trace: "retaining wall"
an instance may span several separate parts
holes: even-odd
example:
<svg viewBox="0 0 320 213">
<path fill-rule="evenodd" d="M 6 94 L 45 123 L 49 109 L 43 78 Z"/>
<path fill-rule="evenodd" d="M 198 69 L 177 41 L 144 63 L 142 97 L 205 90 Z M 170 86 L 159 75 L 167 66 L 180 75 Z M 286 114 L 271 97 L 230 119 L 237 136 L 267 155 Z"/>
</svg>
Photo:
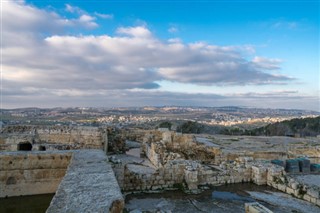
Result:
<svg viewBox="0 0 320 213">
<path fill-rule="evenodd" d="M 106 130 L 95 127 L 80 127 L 58 126 L 9 126 L 2 130 L 0 137 L 0 150 L 9 151 L 18 151 L 18 144 L 23 143 L 31 143 L 33 151 L 38 150 L 44 147 L 47 150 L 58 150 L 81 149 L 102 149 L 107 143 L 107 134 Z"/>
<path fill-rule="evenodd" d="M 66 151 L 44 152 L 37 151 L 39 152 L 8 152 L 0 153 L 0 197 L 41 194 L 54 193 L 57 189 L 59 184 L 64 176 L 72 155 L 72 153 Z"/>
</svg>

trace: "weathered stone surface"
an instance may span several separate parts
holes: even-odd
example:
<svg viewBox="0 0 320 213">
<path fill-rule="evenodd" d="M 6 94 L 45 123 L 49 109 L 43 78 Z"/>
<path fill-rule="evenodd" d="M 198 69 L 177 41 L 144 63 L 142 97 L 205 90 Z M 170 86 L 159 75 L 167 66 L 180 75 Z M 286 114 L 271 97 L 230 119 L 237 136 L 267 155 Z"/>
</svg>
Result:
<svg viewBox="0 0 320 213">
<path fill-rule="evenodd" d="M 42 194 L 53 193 L 57 190 L 59 184 L 64 176 L 70 161 L 72 154 L 70 151 L 48 151 L 44 152 L 38 151 L 34 151 L 30 152 L 0 152 L 0 197 Z"/>
<path fill-rule="evenodd" d="M 139 174 L 152 174 L 156 173 L 156 170 L 153 168 L 142 165 L 132 164 L 128 164 L 127 167 L 128 171 L 132 173 Z"/>
<path fill-rule="evenodd" d="M 70 164 L 66 175 L 63 179 L 47 211 L 48 213 L 65 212 L 122 212 L 124 205 L 124 200 L 110 164 L 107 161 L 107 157 L 102 150 L 82 150 L 80 151 L 75 151 Z"/>
<path fill-rule="evenodd" d="M 1 130 L 0 140 L 2 141 L 0 145 L 0 150 L 13 151 L 18 151 L 18 144 L 23 143 L 28 143 L 32 144 L 32 150 L 40 150 L 44 148 L 47 150 L 56 150 L 79 149 L 89 149 L 87 148 L 102 149 L 107 143 L 107 130 L 95 127 L 80 127 L 58 126 L 21 126 L 8 126 Z"/>
<path fill-rule="evenodd" d="M 245 213 L 272 213 L 272 211 L 257 202 L 252 202 L 254 203 L 245 203 Z"/>
</svg>

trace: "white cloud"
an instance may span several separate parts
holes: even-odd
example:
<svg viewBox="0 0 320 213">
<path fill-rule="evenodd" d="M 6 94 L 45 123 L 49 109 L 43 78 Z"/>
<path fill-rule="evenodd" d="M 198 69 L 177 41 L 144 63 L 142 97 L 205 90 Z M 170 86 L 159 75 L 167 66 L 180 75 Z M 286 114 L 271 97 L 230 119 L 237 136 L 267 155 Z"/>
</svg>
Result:
<svg viewBox="0 0 320 213">
<path fill-rule="evenodd" d="M 82 26 L 85 28 L 89 29 L 93 29 L 98 27 L 98 25 L 95 21 L 96 19 L 95 17 L 90 15 L 84 10 L 78 7 L 70 5 L 71 4 L 65 4 L 65 10 L 70 13 L 77 14 L 79 17 L 72 19 L 68 20 L 69 27 L 70 26 L 74 27 L 77 26 Z"/>
<path fill-rule="evenodd" d="M 4 39 L 6 39 L 11 43 L 19 43 L 20 39 L 24 40 L 25 38 L 20 35 L 19 33 L 27 34 L 28 37 L 41 36 L 45 34 L 59 34 L 64 32 L 70 28 L 86 28 L 90 29 L 99 26 L 94 22 L 95 18 L 85 14 L 75 19 L 67 19 L 62 17 L 58 14 L 54 12 L 41 9 L 28 5 L 24 3 L 20 3 L 8 1 L 3 3 L 2 15 L 3 31 Z M 5 41 L 5 45 L 7 44 Z"/>
<path fill-rule="evenodd" d="M 115 35 L 103 35 L 99 36 L 89 35 L 78 36 L 72 35 L 67 36 L 62 34 L 66 27 L 79 27 L 92 28 L 97 27 L 94 16 L 84 13 L 76 19 L 64 19 L 58 14 L 43 10 L 21 3 L 8 2 L 4 4 L 3 11 L 3 84 L 8 101 L 14 102 L 14 98 L 18 97 L 25 102 L 28 97 L 32 100 L 45 101 L 49 99 L 59 101 L 67 100 L 76 103 L 83 103 L 87 97 L 88 105 L 97 105 L 100 99 L 106 101 L 110 98 L 115 103 L 120 103 L 119 97 L 129 105 L 141 104 L 164 103 L 179 104 L 190 102 L 198 103 L 200 97 L 212 100 L 226 98 L 218 95 L 208 95 L 191 96 L 187 94 L 183 95 L 167 92 L 147 92 L 147 90 L 159 88 L 158 82 L 164 80 L 199 85 L 228 85 L 269 84 L 285 83 L 293 79 L 286 76 L 269 74 L 265 71 L 272 69 L 280 69 L 280 60 L 256 57 L 251 62 L 243 56 L 242 51 L 248 47 L 222 46 L 211 45 L 203 42 L 185 43 L 178 39 L 163 41 L 155 36 L 146 26 L 126 27 L 118 28 Z M 77 8 L 69 5 L 65 8 L 70 12 L 80 13 Z M 143 91 L 134 93 L 129 91 L 137 87 Z M 95 100 L 95 104 L 88 104 Z M 38 94 L 42 99 L 36 98 Z"/>
<path fill-rule="evenodd" d="M 169 40 L 168 38 L 168 43 L 182 43 L 182 40 L 179 38 L 170 38 Z"/>
<path fill-rule="evenodd" d="M 98 24 L 96 23 L 95 22 L 97 16 L 99 18 L 106 19 L 113 19 L 113 15 L 111 14 L 103 14 L 96 12 L 95 11 L 93 15 L 89 15 L 89 13 L 82 9 L 78 7 L 70 5 L 71 4 L 65 4 L 65 11 L 69 12 L 70 13 L 79 15 L 80 16 L 76 19 L 74 19 L 71 21 L 75 24 L 82 24 L 88 28 L 94 28 L 98 27 Z"/>
<path fill-rule="evenodd" d="M 271 25 L 271 28 L 276 29 L 288 29 L 292 30 L 298 28 L 299 25 L 298 22 L 293 21 L 279 20 L 275 22 Z"/>
<path fill-rule="evenodd" d="M 134 37 L 147 38 L 152 36 L 152 34 L 146 27 L 142 26 L 139 26 L 135 27 L 122 27 L 118 28 L 117 33 L 124 35 L 132 36 Z"/>
<path fill-rule="evenodd" d="M 89 15 L 84 14 L 79 17 L 79 19 L 75 20 L 74 21 L 75 24 L 79 23 L 80 25 L 84 26 L 89 29 L 98 27 L 98 25 L 99 24 L 95 23 L 95 17 L 93 17 Z"/>
<path fill-rule="evenodd" d="M 95 18 L 91 16 L 87 15 L 82 15 L 79 17 L 79 21 L 84 22 L 90 22 L 94 20 L 95 20 Z"/>
<path fill-rule="evenodd" d="M 318 98 L 301 94 L 290 95 L 282 94 L 276 94 L 270 91 L 270 94 L 262 93 L 254 93 L 232 94 L 225 95 L 211 94 L 204 94 L 202 93 L 194 94 L 170 92 L 148 91 L 109 90 L 86 90 L 86 91 L 74 89 L 54 89 L 34 88 L 30 87 L 25 89 L 17 88 L 17 90 L 4 90 L 4 107 L 25 107 L 29 106 L 48 107 L 62 106 L 63 107 L 77 106 L 84 107 L 110 107 L 121 106 L 125 107 L 140 106 L 162 106 L 166 105 L 189 106 L 229 106 L 233 105 L 244 106 L 268 108 L 275 108 L 280 107 L 298 109 L 302 109 L 319 110 Z"/>
<path fill-rule="evenodd" d="M 84 14 L 86 14 L 86 12 L 80 8 L 75 6 L 73 6 L 69 4 L 65 4 L 65 9 L 67 12 L 81 14 L 79 15 Z"/>
<path fill-rule="evenodd" d="M 168 32 L 173 33 L 177 33 L 179 31 L 178 28 L 174 27 L 170 27 L 168 30 Z"/>
<path fill-rule="evenodd" d="M 271 59 L 257 56 L 253 58 L 252 62 L 259 68 L 265 69 L 267 70 L 271 70 L 280 69 L 280 65 L 282 62 L 282 60 L 280 59 Z"/>
<path fill-rule="evenodd" d="M 114 15 L 112 14 L 104 14 L 95 12 L 94 15 L 100 18 L 105 19 L 113 19 L 114 17 Z"/>
</svg>

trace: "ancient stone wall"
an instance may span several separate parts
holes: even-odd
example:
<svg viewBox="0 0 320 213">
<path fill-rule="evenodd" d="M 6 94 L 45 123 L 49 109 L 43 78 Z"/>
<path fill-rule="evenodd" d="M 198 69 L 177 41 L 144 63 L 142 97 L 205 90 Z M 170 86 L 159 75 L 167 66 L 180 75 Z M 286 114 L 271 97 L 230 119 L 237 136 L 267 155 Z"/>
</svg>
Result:
<svg viewBox="0 0 320 213">
<path fill-rule="evenodd" d="M 12 196 L 29 195 L 52 193 L 56 191 L 61 180 L 64 176 L 72 155 L 70 152 L 62 151 L 58 152 L 6 152 L 0 153 L 0 197 Z"/>
<path fill-rule="evenodd" d="M 97 149 L 102 149 L 107 142 L 107 130 L 101 129 L 94 127 L 80 127 L 58 126 L 9 126 L 2 130 L 0 137 L 0 150 L 13 151 L 18 151 L 18 144 L 23 144 L 30 143 L 32 146 L 32 150 L 57 150 L 80 149 L 86 149 L 90 148 Z"/>
<path fill-rule="evenodd" d="M 251 167 L 246 167 L 240 164 L 231 168 L 221 168 L 212 166 L 216 162 L 215 157 L 221 155 L 219 147 L 208 147 L 201 143 L 198 143 L 193 135 L 183 135 L 168 131 L 162 132 L 158 131 L 149 132 L 145 135 L 143 140 L 142 151 L 147 158 L 153 164 L 154 169 L 138 163 L 128 163 L 115 160 L 114 170 L 120 186 L 124 191 L 138 191 L 153 190 L 183 185 L 188 191 L 197 191 L 199 185 L 218 185 L 228 183 L 250 182 L 252 178 L 251 175 Z M 205 166 L 209 163 L 211 166 Z"/>
<path fill-rule="evenodd" d="M 288 154 L 287 152 L 271 151 L 256 151 L 249 155 L 247 156 L 252 156 L 254 160 L 265 160 L 282 159 L 287 159 Z"/>
<path fill-rule="evenodd" d="M 320 158 L 320 146 L 314 146 L 308 145 L 310 146 L 303 145 L 305 146 L 301 145 L 303 146 L 291 146 L 289 147 L 289 151 L 293 154 L 299 156 L 306 156 L 311 157 Z"/>
<path fill-rule="evenodd" d="M 314 204 L 320 206 L 320 187 L 317 185 L 313 185 L 304 183 L 296 179 L 295 176 L 290 175 L 285 172 L 283 167 L 276 165 L 268 163 L 259 163 L 255 162 L 252 166 L 252 178 L 253 182 L 259 185 L 268 185 L 279 190 L 296 197 L 305 200 Z"/>
<path fill-rule="evenodd" d="M 174 185 L 183 183 L 184 178 L 184 172 L 185 162 L 171 162 L 171 164 L 161 168 L 157 169 L 145 165 L 130 163 L 131 164 L 126 164 L 122 162 L 118 162 L 112 166 L 115 173 L 118 183 L 122 190 L 127 191 L 146 191 L 172 188 Z"/>
<path fill-rule="evenodd" d="M 261 150 L 253 151 L 242 150 L 234 152 L 234 150 L 222 149 L 218 146 L 212 146 L 198 142 L 193 135 L 183 135 L 168 131 L 149 131 L 144 134 L 142 141 L 142 152 L 150 161 L 154 168 L 142 164 L 141 162 L 127 163 L 119 161 L 113 166 L 120 186 L 125 191 L 143 191 L 182 187 L 191 192 L 197 193 L 199 189 L 203 185 L 216 185 L 246 182 L 253 182 L 259 185 L 269 185 L 280 190 L 313 203 L 319 206 L 320 200 L 320 189 L 316 187 L 311 187 L 302 183 L 298 183 L 286 178 L 287 175 L 283 167 L 269 163 L 265 160 L 282 159 L 286 159 L 291 156 L 302 155 L 305 153 L 314 157 L 319 157 L 319 147 L 309 147 L 303 146 L 302 148 L 296 147 L 288 153 L 276 150 L 266 151 Z"/>
<path fill-rule="evenodd" d="M 191 160 L 197 160 L 202 162 L 205 163 L 211 164 L 216 163 L 216 156 L 220 154 L 221 152 L 219 147 L 208 146 L 205 144 L 198 142 L 197 141 L 194 135 L 188 134 L 180 134 L 173 132 L 172 132 L 166 131 L 168 132 L 163 132 L 162 139 L 166 145 L 167 149 L 172 152 L 178 153 L 183 157 L 186 159 Z"/>
<path fill-rule="evenodd" d="M 216 163 L 216 157 L 222 153 L 218 147 L 209 147 L 204 144 L 197 142 L 193 135 L 183 134 L 179 134 L 174 132 L 168 131 L 161 132 L 159 131 L 155 131 L 152 133 L 146 134 L 144 138 L 142 148 L 142 152 L 156 167 L 160 167 L 164 165 L 167 161 L 172 160 L 172 153 L 174 153 L 180 157 L 175 159 L 197 160 L 208 164 L 212 164 Z"/>
<path fill-rule="evenodd" d="M 318 206 L 320 206 L 320 187 L 315 185 L 310 185 L 299 181 L 293 177 L 284 173 L 281 175 L 277 174 L 273 174 L 272 172 L 268 174 L 267 183 L 269 185 L 279 190 L 296 197 L 305 200 L 314 204 Z"/>
<path fill-rule="evenodd" d="M 161 167 L 157 168 L 153 168 L 136 162 L 127 163 L 115 158 L 111 159 L 114 162 L 113 167 L 119 184 L 122 190 L 127 191 L 144 191 L 173 188 L 184 188 L 184 190 L 191 192 L 198 192 L 199 186 L 208 185 L 217 185 L 233 183 L 248 182 L 252 181 L 252 170 L 250 165 L 246 167 L 241 164 L 223 165 L 222 168 L 214 166 L 208 166 L 192 160 L 187 160 L 181 159 L 169 161 Z"/>
</svg>

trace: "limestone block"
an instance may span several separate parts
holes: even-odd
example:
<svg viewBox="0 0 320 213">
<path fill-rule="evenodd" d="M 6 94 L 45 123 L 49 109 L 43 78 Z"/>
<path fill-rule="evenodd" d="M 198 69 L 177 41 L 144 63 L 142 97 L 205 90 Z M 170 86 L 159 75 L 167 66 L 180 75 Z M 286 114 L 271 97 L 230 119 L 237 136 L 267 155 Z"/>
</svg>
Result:
<svg viewBox="0 0 320 213">
<path fill-rule="evenodd" d="M 277 189 L 284 192 L 286 191 L 286 186 L 282 184 L 277 184 Z"/>
<path fill-rule="evenodd" d="M 272 213 L 272 211 L 257 202 L 252 202 L 254 203 L 245 203 L 245 213 Z"/>
<path fill-rule="evenodd" d="M 307 194 L 314 198 L 319 199 L 320 197 L 320 193 L 319 188 L 316 188 L 312 187 L 307 190 Z"/>
<path fill-rule="evenodd" d="M 152 186 L 151 189 L 153 190 L 157 190 L 161 189 L 161 186 L 157 186 L 159 185 L 155 186 Z"/>
<path fill-rule="evenodd" d="M 295 190 L 297 190 L 299 185 L 300 184 L 296 182 L 292 182 L 291 184 L 291 188 Z"/>
<path fill-rule="evenodd" d="M 286 187 L 286 193 L 289 194 L 293 194 L 294 195 L 295 194 L 295 190 L 289 187 Z"/>
<path fill-rule="evenodd" d="M 303 199 L 309 202 L 311 202 L 311 196 L 307 194 L 306 193 L 303 197 Z"/>
<path fill-rule="evenodd" d="M 312 197 L 311 196 L 310 202 L 314 204 L 316 204 L 317 200 L 316 198 Z"/>
</svg>

